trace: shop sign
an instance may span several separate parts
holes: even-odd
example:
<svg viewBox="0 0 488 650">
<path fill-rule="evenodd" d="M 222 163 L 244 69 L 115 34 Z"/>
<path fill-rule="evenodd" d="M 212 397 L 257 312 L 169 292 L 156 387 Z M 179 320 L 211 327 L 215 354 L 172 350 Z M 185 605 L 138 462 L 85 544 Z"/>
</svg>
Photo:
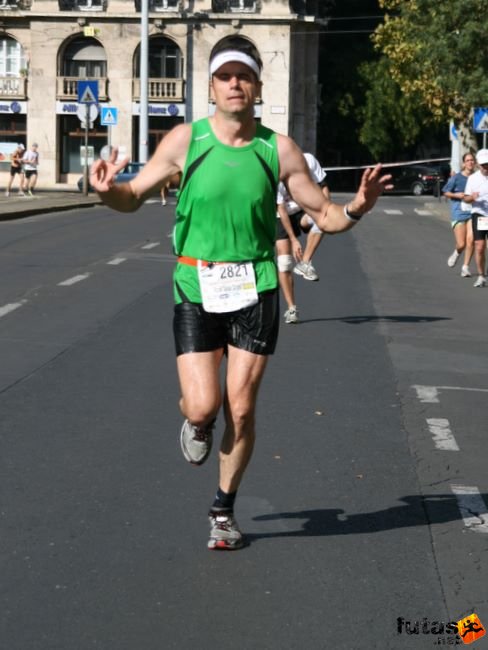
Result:
<svg viewBox="0 0 488 650">
<path fill-rule="evenodd" d="M 185 104 L 176 104 L 172 103 L 170 104 L 160 103 L 158 104 L 148 104 L 148 115 L 158 117 L 156 116 L 171 117 L 179 116 L 184 117 L 185 115 Z M 134 102 L 132 106 L 132 115 L 140 115 L 140 103 Z"/>
<path fill-rule="evenodd" d="M 0 100 L 0 114 L 26 114 L 27 110 L 27 106 L 26 102 L 22 101 L 12 101 L 12 102 Z"/>
</svg>

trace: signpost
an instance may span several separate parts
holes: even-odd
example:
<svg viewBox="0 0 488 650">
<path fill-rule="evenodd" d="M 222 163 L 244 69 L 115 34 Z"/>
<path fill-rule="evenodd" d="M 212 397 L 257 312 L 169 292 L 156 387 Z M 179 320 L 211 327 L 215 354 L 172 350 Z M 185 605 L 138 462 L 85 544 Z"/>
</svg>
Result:
<svg viewBox="0 0 488 650">
<path fill-rule="evenodd" d="M 98 112 L 95 105 L 98 104 L 98 80 L 80 80 L 77 85 L 78 95 L 78 104 L 85 104 L 85 119 L 84 117 L 85 135 L 84 142 L 85 152 L 88 152 L 88 137 L 90 125 L 90 112 L 93 106 L 97 111 L 95 117 L 95 119 Z M 83 194 L 88 197 L 88 156 L 85 155 L 84 160 L 83 187 Z"/>
<path fill-rule="evenodd" d="M 473 130 L 479 133 L 483 133 L 483 148 L 486 148 L 486 135 L 488 132 L 488 107 L 478 107 L 474 108 L 473 121 Z"/>
<path fill-rule="evenodd" d="M 109 148 L 111 147 L 111 127 L 117 125 L 118 121 L 118 109 L 114 107 L 101 107 L 101 125 L 107 126 L 108 138 L 107 140 Z"/>
</svg>

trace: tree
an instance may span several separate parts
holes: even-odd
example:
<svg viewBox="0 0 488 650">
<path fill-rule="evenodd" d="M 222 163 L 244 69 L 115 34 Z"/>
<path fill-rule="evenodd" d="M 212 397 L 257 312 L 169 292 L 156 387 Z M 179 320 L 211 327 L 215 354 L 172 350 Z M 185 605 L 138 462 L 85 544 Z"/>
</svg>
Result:
<svg viewBox="0 0 488 650">
<path fill-rule="evenodd" d="M 386 11 L 383 24 L 378 26 L 373 37 L 376 50 L 384 56 L 377 62 L 376 73 L 391 77 L 391 82 L 397 85 L 405 105 L 410 105 L 412 115 L 420 108 L 423 113 L 423 121 L 445 124 L 451 119 L 462 128 L 465 134 L 469 134 L 473 106 L 485 106 L 488 98 L 488 48 L 486 42 L 486 35 L 488 27 L 488 13 L 485 0 L 451 0 L 447 2 L 434 2 L 430 0 L 379 0 L 380 7 Z M 365 72 L 370 81 L 375 75 L 371 69 Z"/>
</svg>

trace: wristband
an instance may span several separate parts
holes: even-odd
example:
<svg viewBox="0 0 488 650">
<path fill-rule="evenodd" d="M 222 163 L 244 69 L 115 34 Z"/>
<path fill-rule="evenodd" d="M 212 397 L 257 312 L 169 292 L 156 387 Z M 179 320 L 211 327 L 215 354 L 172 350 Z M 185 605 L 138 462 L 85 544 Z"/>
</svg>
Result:
<svg viewBox="0 0 488 650">
<path fill-rule="evenodd" d="M 353 222 L 356 223 L 363 217 L 363 214 L 357 215 L 359 214 L 354 214 L 349 212 L 348 207 L 346 204 L 344 207 L 344 215 L 348 220 Z"/>
</svg>

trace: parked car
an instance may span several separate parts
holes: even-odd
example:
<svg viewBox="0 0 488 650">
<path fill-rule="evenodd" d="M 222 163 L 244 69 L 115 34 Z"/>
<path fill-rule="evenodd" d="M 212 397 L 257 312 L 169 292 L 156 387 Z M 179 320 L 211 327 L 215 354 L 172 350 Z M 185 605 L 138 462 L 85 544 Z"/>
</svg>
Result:
<svg viewBox="0 0 488 650">
<path fill-rule="evenodd" d="M 116 177 L 115 181 L 116 183 L 127 182 L 133 179 L 139 172 L 143 167 L 145 163 L 133 162 L 129 162 L 124 169 L 119 172 Z M 83 176 L 81 176 L 77 183 L 79 191 L 83 192 Z M 93 192 L 94 190 L 89 183 L 89 192 Z"/>
<path fill-rule="evenodd" d="M 444 174 L 438 166 L 428 165 L 404 165 L 406 166 L 385 168 L 385 172 L 392 175 L 393 190 L 389 190 L 389 192 L 404 193 L 410 193 L 416 196 L 427 194 L 431 194 L 438 196 L 441 188 L 445 182 Z"/>
</svg>

